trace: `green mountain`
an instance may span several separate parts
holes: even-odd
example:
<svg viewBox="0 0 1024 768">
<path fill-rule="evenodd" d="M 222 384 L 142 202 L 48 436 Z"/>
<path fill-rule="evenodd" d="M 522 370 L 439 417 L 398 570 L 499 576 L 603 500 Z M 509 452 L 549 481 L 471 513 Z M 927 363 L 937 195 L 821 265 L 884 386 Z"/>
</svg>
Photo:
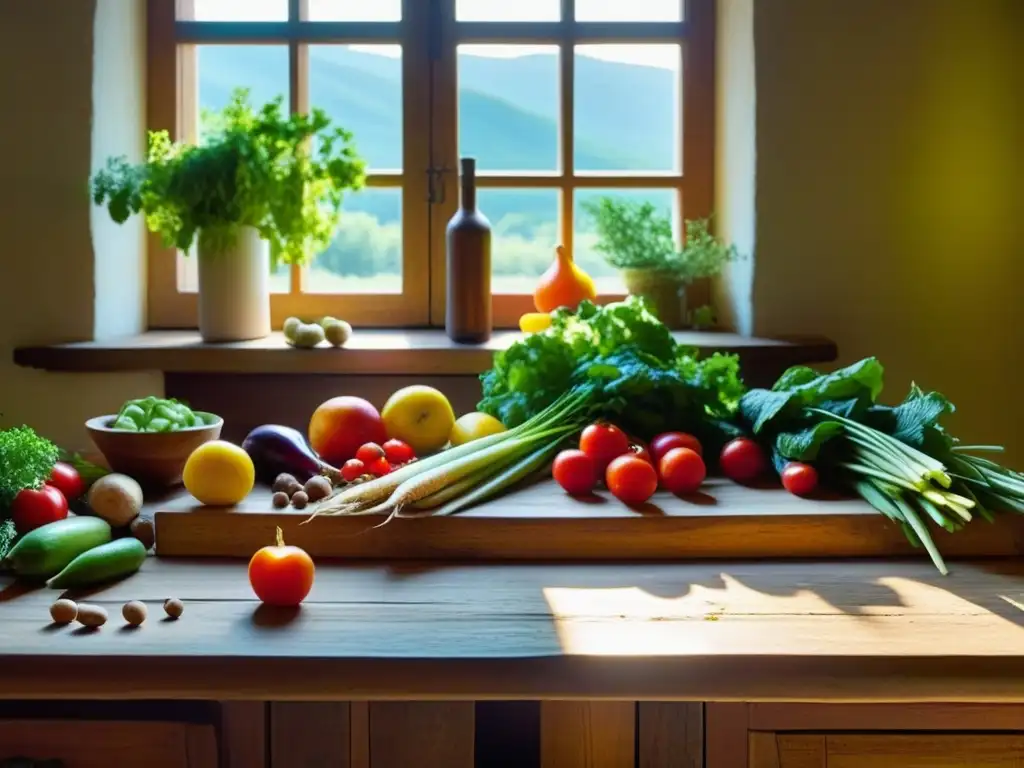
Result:
<svg viewBox="0 0 1024 768">
<path fill-rule="evenodd" d="M 459 55 L 459 153 L 476 157 L 482 171 L 554 171 L 558 161 L 558 84 L 556 55 L 537 54 L 511 59 Z M 606 61 L 580 56 L 576 60 L 575 159 L 577 169 L 594 171 L 667 170 L 676 153 L 675 114 L 679 112 L 673 73 L 668 70 Z M 372 169 L 399 169 L 402 162 L 402 119 L 401 60 L 345 47 L 323 45 L 310 47 L 310 101 L 325 110 L 336 122 L 354 133 L 357 147 Z M 288 91 L 287 50 L 284 46 L 201 46 L 199 62 L 199 99 L 201 108 L 222 108 L 234 87 L 248 86 L 257 105 Z M 556 237 L 557 193 L 546 190 L 487 190 L 481 193 L 481 206 L 495 226 L 497 240 L 506 237 L 510 268 L 536 273 L 550 257 L 551 241 Z M 400 202 L 395 191 L 372 189 L 346 198 L 346 211 L 362 212 L 400 237 Z M 334 271 L 364 273 L 398 266 L 400 241 L 383 263 L 356 268 L 354 251 L 330 267 Z M 512 241 L 520 245 L 534 241 L 545 243 L 530 260 L 519 247 L 512 258 Z M 358 248 L 381 251 L 380 237 L 364 231 Z M 496 262 L 502 256 L 496 244 Z"/>
</svg>

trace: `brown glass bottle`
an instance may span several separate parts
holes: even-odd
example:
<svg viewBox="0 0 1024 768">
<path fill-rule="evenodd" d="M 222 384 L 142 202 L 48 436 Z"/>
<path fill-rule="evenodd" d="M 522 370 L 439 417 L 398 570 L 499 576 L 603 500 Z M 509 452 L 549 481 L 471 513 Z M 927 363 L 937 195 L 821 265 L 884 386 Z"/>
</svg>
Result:
<svg viewBox="0 0 1024 768">
<path fill-rule="evenodd" d="M 460 343 L 481 343 L 490 339 L 492 328 L 491 268 L 491 225 L 485 216 L 476 208 L 475 159 L 464 157 L 461 161 L 461 203 L 459 209 L 449 222 L 446 233 L 447 251 L 447 292 L 446 331 L 449 338 Z"/>
</svg>

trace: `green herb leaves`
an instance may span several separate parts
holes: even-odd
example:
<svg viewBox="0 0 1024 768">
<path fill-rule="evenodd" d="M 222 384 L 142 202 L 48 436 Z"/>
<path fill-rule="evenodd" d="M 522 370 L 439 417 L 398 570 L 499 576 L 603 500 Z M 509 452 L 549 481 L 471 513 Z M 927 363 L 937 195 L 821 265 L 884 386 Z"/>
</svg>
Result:
<svg viewBox="0 0 1024 768">
<path fill-rule="evenodd" d="M 59 456 L 59 451 L 56 445 L 39 435 L 31 427 L 21 426 L 0 431 L 0 510 L 5 510 L 22 489 L 39 487 L 49 476 Z"/>
<path fill-rule="evenodd" d="M 173 143 L 166 132 L 151 132 L 146 163 L 132 166 L 125 157 L 112 158 L 91 180 L 92 199 L 96 205 L 106 205 L 113 221 L 122 223 L 133 214 L 142 213 L 150 230 L 160 235 L 165 245 L 187 251 L 198 235 L 207 249 L 215 252 L 233 246 L 240 226 L 253 226 L 270 244 L 273 263 L 302 264 L 329 244 L 339 223 L 343 191 L 363 186 L 365 165 L 356 153 L 350 132 L 334 127 L 323 110 L 286 116 L 281 96 L 255 111 L 248 101 L 248 90 L 237 89 L 223 112 L 205 116 L 207 139 L 198 146 Z"/>
</svg>

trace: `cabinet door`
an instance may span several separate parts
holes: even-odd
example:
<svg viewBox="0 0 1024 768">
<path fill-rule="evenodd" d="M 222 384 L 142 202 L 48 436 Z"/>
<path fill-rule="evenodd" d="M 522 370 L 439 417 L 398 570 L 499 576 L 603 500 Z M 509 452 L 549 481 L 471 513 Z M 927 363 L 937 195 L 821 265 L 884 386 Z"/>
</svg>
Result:
<svg viewBox="0 0 1024 768">
<path fill-rule="evenodd" d="M 127 722 L 64 720 L 0 720 L 0 766 L 19 757 L 37 764 L 51 764 L 67 768 L 217 768 L 217 744 L 214 727 L 164 722 Z"/>
<path fill-rule="evenodd" d="M 944 734 L 830 734 L 750 733 L 749 768 L 1024 768 L 1024 735 L 1008 734 L 949 735 Z"/>
</svg>

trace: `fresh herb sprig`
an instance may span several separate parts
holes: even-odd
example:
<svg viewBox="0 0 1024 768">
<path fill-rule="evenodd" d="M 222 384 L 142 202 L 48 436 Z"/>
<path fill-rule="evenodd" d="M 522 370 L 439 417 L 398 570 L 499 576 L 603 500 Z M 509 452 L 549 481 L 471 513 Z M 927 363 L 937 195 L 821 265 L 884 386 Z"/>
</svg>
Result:
<svg viewBox="0 0 1024 768">
<path fill-rule="evenodd" d="M 37 488 L 49 477 L 59 457 L 59 450 L 55 444 L 38 434 L 30 427 L 22 426 L 0 430 L 0 517 L 6 517 L 5 512 L 19 492 L 26 488 Z"/>
<path fill-rule="evenodd" d="M 240 226 L 253 226 L 270 244 L 273 264 L 302 264 L 329 245 L 339 224 L 343 191 L 362 187 L 366 167 L 352 143 L 352 133 L 334 126 L 324 111 L 315 108 L 308 114 L 286 114 L 281 96 L 256 110 L 249 103 L 247 89 L 236 89 L 228 106 L 209 121 L 212 129 L 200 145 L 173 143 L 166 131 L 150 132 L 146 162 L 135 166 L 124 157 L 113 157 L 90 181 L 94 204 L 106 206 L 114 222 L 123 223 L 132 215 L 142 213 L 150 230 L 160 235 L 166 246 L 188 251 L 197 237 L 214 254 L 235 243 Z"/>
</svg>

